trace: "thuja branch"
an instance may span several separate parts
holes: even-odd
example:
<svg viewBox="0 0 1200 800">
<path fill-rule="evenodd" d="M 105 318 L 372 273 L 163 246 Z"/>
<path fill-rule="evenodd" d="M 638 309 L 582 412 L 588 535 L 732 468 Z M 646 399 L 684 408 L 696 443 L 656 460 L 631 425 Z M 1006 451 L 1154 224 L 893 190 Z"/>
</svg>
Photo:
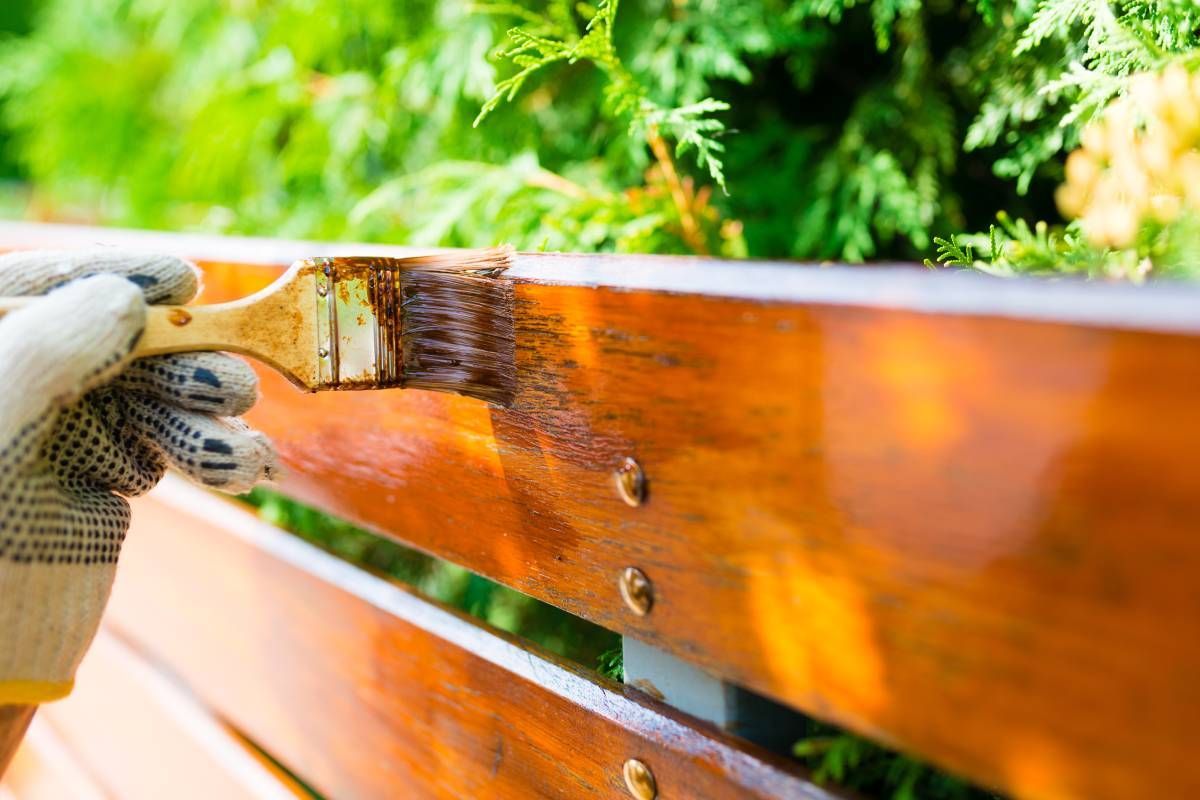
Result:
<svg viewBox="0 0 1200 800">
<path fill-rule="evenodd" d="M 503 53 L 520 70 L 497 84 L 494 94 L 484 103 L 474 123 L 476 127 L 503 103 L 513 101 L 531 77 L 553 64 L 589 61 L 606 75 L 608 82 L 605 92 L 604 110 L 607 115 L 625 122 L 631 135 L 647 138 L 657 160 L 662 163 L 664 149 L 655 147 L 668 137 L 676 142 L 676 156 L 691 150 L 699 167 L 706 170 L 714 182 L 724 190 L 725 184 L 722 157 L 724 146 L 717 138 L 725 132 L 724 124 L 712 115 L 728 109 L 728 104 L 710 98 L 676 108 L 664 107 L 651 100 L 651 93 L 621 61 L 612 39 L 618 5 L 617 0 L 601 0 L 581 37 L 571 25 L 543 16 L 531 21 L 528 13 L 521 15 L 530 25 L 511 29 L 508 34 L 513 46 Z M 479 9 L 486 13 L 502 13 L 506 6 L 484 6 Z M 667 158 L 669 162 L 674 170 L 674 158 Z"/>
<path fill-rule="evenodd" d="M 708 249 L 693 212 L 694 197 L 690 186 L 686 186 L 681 182 L 669 149 L 655 127 L 648 131 L 648 143 L 661 169 L 680 219 L 681 235 L 684 242 L 693 252 L 702 255 L 708 255 Z"/>
</svg>

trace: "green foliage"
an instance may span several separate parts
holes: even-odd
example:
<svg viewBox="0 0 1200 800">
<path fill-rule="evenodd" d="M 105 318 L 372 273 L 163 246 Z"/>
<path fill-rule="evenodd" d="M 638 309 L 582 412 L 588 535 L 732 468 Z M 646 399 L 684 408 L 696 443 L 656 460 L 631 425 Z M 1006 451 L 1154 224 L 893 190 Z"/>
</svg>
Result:
<svg viewBox="0 0 1200 800">
<path fill-rule="evenodd" d="M 935 237 L 936 261 L 925 260 L 927 267 L 941 266 L 973 269 L 1004 277 L 1025 274 L 1044 276 L 1067 274 L 1078 274 L 1094 278 L 1134 278 L 1138 269 L 1137 255 L 1124 251 L 1099 250 L 1087 245 L 1076 222 L 1060 229 L 1040 222 L 1031 228 L 1024 220 L 1014 220 L 1002 212 L 986 234 L 954 235 L 947 239 Z"/>
<path fill-rule="evenodd" d="M 939 772 L 916 760 L 814 721 L 809 723 L 810 734 L 793 746 L 793 754 L 813 769 L 817 782 L 832 781 L 875 797 L 897 800 L 990 800 L 998 795 L 973 787 L 958 779 Z"/>
<path fill-rule="evenodd" d="M 916 16 L 897 25 L 904 49 L 895 80 L 869 90 L 856 100 L 832 150 L 822 159 L 815 172 L 816 198 L 800 216 L 794 249 L 827 258 L 842 257 L 853 261 L 866 260 L 900 239 L 923 249 L 929 245 L 929 232 L 940 219 L 959 219 L 956 201 L 943 187 L 943 176 L 954 170 L 957 151 L 954 116 L 946 99 L 935 89 L 931 90 L 930 58 L 926 36 Z"/>
<path fill-rule="evenodd" d="M 998 9 L 1007 22 L 978 34 L 961 59 L 962 87 L 980 106 L 980 112 L 966 134 L 966 150 L 999 145 L 1006 152 L 994 163 L 998 175 L 1017 179 L 1019 190 L 1026 192 L 1039 169 L 1078 142 L 1080 130 L 1109 100 L 1127 90 L 1130 77 L 1139 72 L 1160 69 L 1173 61 L 1196 62 L 1200 45 L 1200 12 L 1192 3 L 1173 0 L 1135 0 L 1115 4 L 1103 0 L 1009 0 Z M 1057 178 L 1057 165 L 1051 165 L 1050 174 Z"/>
<path fill-rule="evenodd" d="M 484 105 L 475 121 L 476 126 L 502 102 L 514 100 L 528 78 L 548 66 L 561 62 L 573 64 L 583 60 L 593 62 L 609 79 L 604 92 L 604 108 L 614 117 L 627 119 L 631 135 L 638 136 L 664 134 L 677 141 L 676 156 L 691 151 L 700 167 L 706 169 L 713 180 L 724 189 L 725 181 L 720 155 L 725 148 L 715 137 L 724 131 L 724 125 L 711 115 L 729 108 L 728 104 L 710 97 L 676 108 L 663 108 L 651 100 L 651 93 L 625 66 L 617 54 L 614 43 L 614 30 L 619 0 L 600 0 L 581 37 L 576 32 L 567 7 L 561 4 L 551 5 L 552 13 L 545 16 L 522 13 L 531 23 L 531 29 L 514 28 L 507 32 L 515 47 L 502 53 L 521 69 L 497 85 L 495 94 Z M 487 9 L 502 13 L 511 10 L 511 6 Z"/>
<path fill-rule="evenodd" d="M 1191 70 L 1200 64 L 1200 7 L 1180 0 L 1011 0 L 992 9 L 1008 21 L 994 34 L 977 34 L 969 51 L 961 57 L 960 90 L 979 104 L 979 112 L 966 134 L 964 150 L 1000 150 L 993 169 L 1001 177 L 1015 179 L 1018 191 L 1025 194 L 1039 173 L 1057 181 L 1061 176 L 1060 154 L 1078 145 L 1083 127 L 1094 120 L 1112 100 L 1129 92 L 1134 77 L 1178 63 Z M 1200 244 L 1197 221 L 1189 216 L 1171 226 L 1145 225 L 1134 248 L 1116 251 L 1089 247 L 1076 223 L 1063 229 L 1041 222 L 1034 226 L 1002 216 L 998 233 L 993 227 L 987 257 L 977 259 L 968 245 L 981 246 L 982 235 L 936 239 L 938 262 L 948 266 L 969 266 L 999 275 L 1076 273 L 1098 278 L 1141 280 L 1149 275 L 1197 278 L 1200 273 L 1195 255 Z"/>
<path fill-rule="evenodd" d="M 623 651 L 621 645 L 619 644 L 614 647 L 604 652 L 599 656 L 598 663 L 598 671 L 603 675 L 615 681 L 623 681 L 625 676 L 623 662 Z"/>
<path fill-rule="evenodd" d="M 6 5 L 0 24 L 22 35 L 0 41 L 0 107 L 15 171 L 32 179 L 32 210 L 137 226 L 468 246 L 508 241 L 525 248 L 675 252 L 854 260 L 917 256 L 932 246 L 933 232 L 983 226 L 999 206 L 1018 217 L 1053 218 L 1048 189 L 1061 177 L 1061 155 L 1078 142 L 1080 128 L 1137 73 L 1177 61 L 1195 65 L 1200 12 L 1186 0 L 979 0 L 972 4 L 894 0 L 649 0 L 507 3 L 412 0 L 24 0 Z"/>
<path fill-rule="evenodd" d="M 1017 196 L 1074 135 L 1058 123 L 1084 90 L 1071 84 L 1043 95 L 1044 86 L 1070 76 L 1070 64 L 1090 52 L 1060 26 L 1096 26 L 1093 15 L 1040 12 L 1027 0 L 981 0 L 972 6 L 914 0 L 745 0 L 627 0 L 577 4 L 562 0 L 472 5 L 462 0 L 45 0 L 29 34 L 0 43 L 0 114 L 12 135 L 17 166 L 33 181 L 33 210 L 135 226 L 467 246 L 509 241 L 523 248 L 719 253 L 735 256 L 859 259 L 916 256 L 929 247 L 933 232 L 987 221 L 998 203 L 1020 214 L 1043 209 Z M 1019 34 L 1037 16 L 1042 32 L 1022 57 L 1014 56 Z M 1020 182 L 987 184 L 984 209 L 977 175 L 995 167 Z M 1176 46 L 1170 26 L 1157 25 L 1151 35 L 1160 51 Z M 1001 80 L 1022 70 L 1036 81 Z"/>
</svg>

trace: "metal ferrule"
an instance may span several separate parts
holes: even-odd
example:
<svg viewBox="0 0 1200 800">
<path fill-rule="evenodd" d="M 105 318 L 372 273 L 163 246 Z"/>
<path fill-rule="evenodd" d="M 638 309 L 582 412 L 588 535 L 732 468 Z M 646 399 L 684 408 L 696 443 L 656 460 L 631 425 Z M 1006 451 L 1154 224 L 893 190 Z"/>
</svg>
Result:
<svg viewBox="0 0 1200 800">
<path fill-rule="evenodd" d="M 399 349 L 399 308 L 393 314 L 387 307 L 395 301 L 399 286 L 390 285 L 399 279 L 391 271 L 374 268 L 369 259 L 313 258 L 316 287 L 319 379 L 321 388 L 370 388 L 398 384 L 398 372 L 395 349 Z"/>
</svg>

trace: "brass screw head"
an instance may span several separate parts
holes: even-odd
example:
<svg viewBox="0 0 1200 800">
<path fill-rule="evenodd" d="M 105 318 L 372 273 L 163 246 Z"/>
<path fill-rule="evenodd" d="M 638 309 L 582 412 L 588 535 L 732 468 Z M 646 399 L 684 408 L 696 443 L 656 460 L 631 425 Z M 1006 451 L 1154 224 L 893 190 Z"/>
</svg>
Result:
<svg viewBox="0 0 1200 800">
<path fill-rule="evenodd" d="M 655 779 L 648 766 L 638 759 L 628 759 L 623 766 L 623 775 L 628 790 L 632 796 L 638 800 L 654 800 L 657 796 L 657 788 Z"/>
<path fill-rule="evenodd" d="M 619 588 L 622 598 L 629 609 L 639 616 L 647 616 L 653 604 L 653 585 L 644 573 L 636 567 L 627 567 L 622 571 L 619 581 Z"/>
<path fill-rule="evenodd" d="M 644 473 L 640 465 L 632 457 L 626 457 L 614 473 L 614 477 L 618 492 L 625 503 L 632 507 L 638 507 L 645 501 L 646 491 L 646 483 Z"/>
</svg>

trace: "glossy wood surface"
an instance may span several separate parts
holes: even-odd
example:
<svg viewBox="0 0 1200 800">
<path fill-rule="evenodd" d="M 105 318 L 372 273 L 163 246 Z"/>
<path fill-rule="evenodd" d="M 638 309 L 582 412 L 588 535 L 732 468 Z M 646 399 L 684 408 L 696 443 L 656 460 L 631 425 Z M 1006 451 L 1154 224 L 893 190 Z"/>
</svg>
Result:
<svg viewBox="0 0 1200 800">
<path fill-rule="evenodd" d="M 106 621 L 114 629 L 178 673 L 206 703 L 323 795 L 333 798 L 626 798 L 621 765 L 636 757 L 652 768 L 662 798 L 833 798 L 803 779 L 795 767 L 736 742 L 616 684 L 599 682 L 576 668 L 530 651 L 258 521 L 250 512 L 174 480 L 135 504 L 135 517 Z"/>
<path fill-rule="evenodd" d="M 1200 792 L 1200 774 L 1185 743 L 1200 713 L 1200 591 L 1200 475 L 1193 466 L 1200 439 L 1200 340 L 1193 337 L 1004 320 L 777 304 L 559 286 L 519 285 L 518 356 L 522 385 L 513 410 L 419 393 L 304 396 L 264 372 L 264 401 L 250 419 L 276 439 L 289 470 L 286 490 L 619 631 L 645 639 L 733 681 L 921 753 L 981 781 L 1037 797 L 1132 797 L 1156 779 L 1175 792 Z M 626 566 L 641 568 L 654 584 L 654 610 L 643 618 L 629 612 L 616 588 Z M 630 509 L 614 491 L 613 471 L 627 455 L 638 459 L 649 481 L 646 504 Z"/>
<path fill-rule="evenodd" d="M 108 796 L 120 800 L 294 800 L 308 796 L 294 782 L 263 764 L 257 755 L 181 686 L 108 632 L 101 631 L 79 670 L 75 691 L 64 701 L 43 706 L 38 713 Z"/>
<path fill-rule="evenodd" d="M 637 258 L 597 281 L 607 261 L 528 255 L 515 270 L 520 391 L 511 410 L 413 391 L 303 396 L 274 375 L 264 374 L 264 399 L 251 418 L 277 441 L 289 472 L 283 487 L 298 496 L 702 665 L 715 674 L 901 746 L 985 782 L 1034 798 L 1197 796 L 1200 777 L 1189 739 L 1200 714 L 1200 537 L 1200 473 L 1193 466 L 1200 447 L 1200 306 L 1195 289 L 1138 289 L 965 280 L 953 274 L 901 277 L 867 270 L 832 282 L 827 272 L 797 269 L 786 290 L 747 283 L 727 290 L 706 275 L 729 267 L 646 258 L 647 272 L 675 271 L 628 291 L 594 285 L 636 273 Z M 207 277 L 209 302 L 245 294 L 273 278 L 270 243 L 253 246 L 257 267 L 213 263 Z M 626 566 L 640 567 L 654 584 L 654 608 L 641 618 L 621 602 L 616 579 Z M 617 496 L 611 472 L 631 455 L 648 477 L 647 502 L 632 509 Z M 183 255 L 235 260 L 236 245 L 176 240 Z M 52 231 L 21 244 L 77 241 Z M 1154 309 L 1161 306 L 1165 330 L 1155 331 Z M 699 293 L 684 292 L 690 270 Z M 805 300 L 805 273 L 817 287 Z"/>
</svg>

